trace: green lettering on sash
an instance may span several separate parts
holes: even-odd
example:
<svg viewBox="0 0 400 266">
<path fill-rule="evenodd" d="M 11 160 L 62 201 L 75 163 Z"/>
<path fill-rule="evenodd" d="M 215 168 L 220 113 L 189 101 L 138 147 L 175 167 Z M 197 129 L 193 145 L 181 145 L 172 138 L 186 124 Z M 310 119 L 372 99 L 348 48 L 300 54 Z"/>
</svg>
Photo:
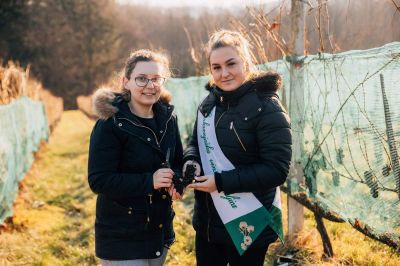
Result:
<svg viewBox="0 0 400 266">
<path fill-rule="evenodd" d="M 240 197 L 228 195 L 224 195 L 226 196 L 220 196 L 221 199 L 223 199 L 227 200 L 229 204 L 230 204 L 232 208 L 237 208 L 236 201 L 234 200 L 239 199 L 240 199 Z"/>
<path fill-rule="evenodd" d="M 210 150 L 214 150 L 214 147 L 210 145 L 210 144 L 207 138 L 206 133 L 206 128 L 204 127 L 209 126 L 211 125 L 205 121 L 205 117 L 203 120 L 202 127 L 202 136 L 201 134 L 200 138 L 203 139 L 207 154 L 210 154 Z"/>
</svg>

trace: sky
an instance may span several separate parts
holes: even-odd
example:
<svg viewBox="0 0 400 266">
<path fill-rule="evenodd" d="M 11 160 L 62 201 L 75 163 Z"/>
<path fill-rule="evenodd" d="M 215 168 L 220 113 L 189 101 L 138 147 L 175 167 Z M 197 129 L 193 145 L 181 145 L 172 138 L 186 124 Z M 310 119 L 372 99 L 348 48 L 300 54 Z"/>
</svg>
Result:
<svg viewBox="0 0 400 266">
<path fill-rule="evenodd" d="M 143 4 L 155 6 L 166 7 L 181 7 L 185 6 L 192 7 L 205 7 L 216 8 L 214 7 L 222 8 L 226 8 L 238 6 L 243 5 L 241 6 L 252 5 L 256 5 L 268 3 L 274 3 L 280 0 L 118 0 L 118 2 L 122 3 Z"/>
</svg>

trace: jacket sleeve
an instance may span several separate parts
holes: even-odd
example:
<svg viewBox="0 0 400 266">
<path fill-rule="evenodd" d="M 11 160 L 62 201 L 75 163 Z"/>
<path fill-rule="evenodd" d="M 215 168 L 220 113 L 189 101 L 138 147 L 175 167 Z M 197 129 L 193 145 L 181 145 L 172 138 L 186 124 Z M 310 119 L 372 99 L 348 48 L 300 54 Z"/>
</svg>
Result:
<svg viewBox="0 0 400 266">
<path fill-rule="evenodd" d="M 92 191 L 98 194 L 103 194 L 112 198 L 118 198 L 142 196 L 152 193 L 153 189 L 153 173 L 140 173 L 136 174 L 132 173 L 121 173 L 118 171 L 123 145 L 117 132 L 114 124 L 112 118 L 105 120 L 98 120 L 95 125 L 91 134 L 90 140 L 88 166 L 88 179 L 89 185 Z"/>
<path fill-rule="evenodd" d="M 201 160 L 198 147 L 197 132 L 197 113 L 196 115 L 196 119 L 194 125 L 192 134 L 191 138 L 190 138 L 186 149 L 185 150 L 183 160 L 185 162 L 189 160 L 193 160 L 201 164 Z"/>
<path fill-rule="evenodd" d="M 286 113 L 281 110 L 279 111 L 263 113 L 261 118 L 256 128 L 256 133 L 259 151 L 260 162 L 248 165 L 240 165 L 235 169 L 221 173 L 219 177 L 219 187 L 227 194 L 242 192 L 252 192 L 271 189 L 278 186 L 282 185 L 285 181 L 289 172 L 292 151 L 291 148 L 292 141 L 289 118 Z"/>
</svg>

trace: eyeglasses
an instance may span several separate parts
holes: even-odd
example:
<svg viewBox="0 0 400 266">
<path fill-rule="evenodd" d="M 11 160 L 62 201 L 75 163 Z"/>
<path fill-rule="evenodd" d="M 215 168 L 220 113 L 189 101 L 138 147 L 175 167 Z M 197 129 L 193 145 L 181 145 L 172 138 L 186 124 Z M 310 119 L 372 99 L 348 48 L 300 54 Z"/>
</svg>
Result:
<svg viewBox="0 0 400 266">
<path fill-rule="evenodd" d="M 166 78 L 162 77 L 157 77 L 149 79 L 143 76 L 138 76 L 140 77 L 136 77 L 135 80 L 136 85 L 140 87 L 144 87 L 148 85 L 149 81 L 151 81 L 152 82 L 154 86 L 160 86 L 165 82 Z"/>
</svg>

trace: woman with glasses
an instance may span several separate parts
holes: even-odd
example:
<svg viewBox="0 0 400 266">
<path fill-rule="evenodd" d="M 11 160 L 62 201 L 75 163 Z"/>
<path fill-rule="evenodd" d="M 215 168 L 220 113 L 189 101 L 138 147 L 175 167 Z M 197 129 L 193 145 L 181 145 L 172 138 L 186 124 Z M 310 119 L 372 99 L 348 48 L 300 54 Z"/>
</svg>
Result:
<svg viewBox="0 0 400 266">
<path fill-rule="evenodd" d="M 131 54 L 125 65 L 121 92 L 115 93 L 108 89 L 101 89 L 96 92 L 93 98 L 94 109 L 100 119 L 96 123 L 91 134 L 89 151 L 88 178 L 90 188 L 97 194 L 95 232 L 95 243 L 96 255 L 100 258 L 102 265 L 164 265 L 168 248 L 175 239 L 172 222 L 174 215 L 172 207 L 172 199 L 180 198 L 173 185 L 172 178 L 182 167 L 182 147 L 176 117 L 173 113 L 173 106 L 169 105 L 170 95 L 162 86 L 165 80 L 170 76 L 169 63 L 164 55 L 147 50 L 140 50 Z"/>
<path fill-rule="evenodd" d="M 222 30 L 212 34 L 208 44 L 208 60 L 211 79 L 207 87 L 209 93 L 199 107 L 192 137 L 184 156 L 185 166 L 190 163 L 202 168 L 203 175 L 197 178 L 197 183 L 190 184 L 189 187 L 195 189 L 195 201 L 193 219 L 193 225 L 196 232 L 196 257 L 198 266 L 220 266 L 263 265 L 266 252 L 270 243 L 274 242 L 278 237 L 282 239 L 279 186 L 284 183 L 288 174 L 291 157 L 291 134 L 289 118 L 281 104 L 277 93 L 280 88 L 281 77 L 275 73 L 257 71 L 251 57 L 248 41 L 238 32 Z"/>
</svg>

